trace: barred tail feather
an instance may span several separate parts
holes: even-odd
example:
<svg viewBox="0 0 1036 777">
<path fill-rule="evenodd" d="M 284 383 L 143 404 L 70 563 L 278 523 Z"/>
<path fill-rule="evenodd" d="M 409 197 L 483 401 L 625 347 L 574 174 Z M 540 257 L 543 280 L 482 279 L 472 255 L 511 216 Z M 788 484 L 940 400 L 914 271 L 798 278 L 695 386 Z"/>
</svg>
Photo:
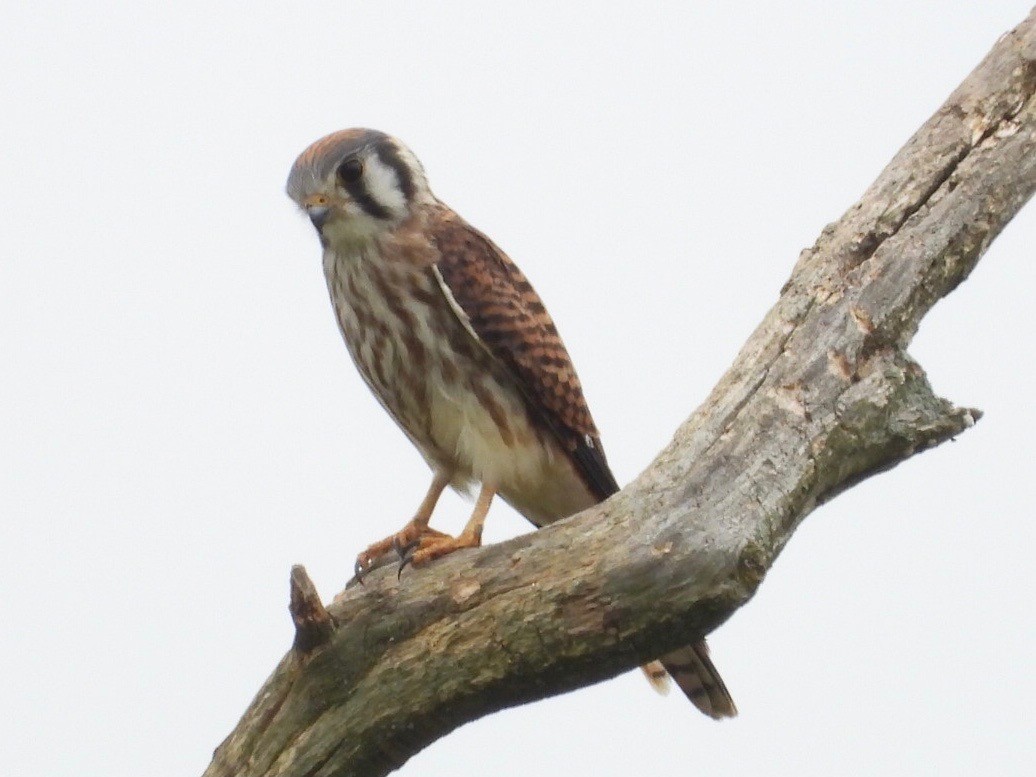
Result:
<svg viewBox="0 0 1036 777">
<path fill-rule="evenodd" d="M 703 640 L 691 645 L 673 651 L 643 667 L 652 685 L 661 692 L 666 692 L 667 686 L 664 675 L 668 674 L 687 697 L 701 712 L 715 719 L 737 716 L 737 709 L 729 692 L 710 658 L 707 643 Z"/>
<path fill-rule="evenodd" d="M 655 690 L 662 695 L 667 695 L 670 689 L 670 676 L 660 661 L 655 660 L 641 667 L 648 681 Z"/>
</svg>

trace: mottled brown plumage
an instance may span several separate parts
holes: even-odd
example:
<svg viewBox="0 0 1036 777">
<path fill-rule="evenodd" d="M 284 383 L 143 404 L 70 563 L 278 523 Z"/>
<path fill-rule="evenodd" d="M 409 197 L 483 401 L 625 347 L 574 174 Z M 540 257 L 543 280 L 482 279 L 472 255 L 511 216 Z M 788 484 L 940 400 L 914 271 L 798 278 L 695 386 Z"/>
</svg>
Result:
<svg viewBox="0 0 1036 777">
<path fill-rule="evenodd" d="M 578 376 L 553 321 L 534 289 L 517 266 L 489 239 L 446 208 L 439 208 L 429 226 L 431 239 L 440 254 L 436 267 L 444 283 L 467 318 L 477 338 L 506 369 L 527 400 L 527 406 L 534 419 L 553 435 L 570 457 L 590 490 L 601 500 L 616 492 L 618 487 L 605 458 L 597 430 L 584 397 Z"/>
<path fill-rule="evenodd" d="M 590 507 L 618 491 L 571 359 L 544 305 L 521 271 L 496 245 L 432 196 L 419 161 L 399 141 L 373 130 L 345 130 L 317 141 L 299 156 L 288 179 L 288 194 L 309 214 L 324 247 L 324 268 L 333 307 L 349 352 L 369 388 L 426 459 L 434 473 L 432 485 L 413 518 L 400 531 L 369 547 L 357 560 L 358 577 L 380 557 L 393 551 L 417 566 L 460 548 L 477 546 L 492 499 L 498 493 L 538 527 Z M 703 641 L 659 659 L 692 701 L 713 718 L 735 714 L 733 703 L 709 658 Z M 480 488 L 474 509 L 461 535 L 451 537 L 429 528 L 430 516 L 445 486 Z M 655 683 L 662 674 L 654 662 L 646 668 Z"/>
</svg>

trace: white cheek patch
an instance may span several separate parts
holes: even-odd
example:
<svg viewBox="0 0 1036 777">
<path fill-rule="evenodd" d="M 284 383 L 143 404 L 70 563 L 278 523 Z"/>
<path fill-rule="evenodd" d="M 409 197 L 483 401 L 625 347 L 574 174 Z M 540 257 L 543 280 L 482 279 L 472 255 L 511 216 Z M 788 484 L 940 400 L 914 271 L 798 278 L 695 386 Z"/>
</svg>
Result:
<svg viewBox="0 0 1036 777">
<path fill-rule="evenodd" d="M 364 183 L 367 194 L 376 202 L 400 217 L 406 214 L 406 201 L 396 174 L 395 170 L 383 163 L 377 155 L 371 155 L 364 162 L 365 168 Z"/>
<path fill-rule="evenodd" d="M 412 176 L 415 191 L 413 199 L 417 202 L 426 203 L 433 202 L 434 198 L 431 194 L 423 167 L 419 161 L 409 149 L 401 144 L 396 144 L 397 152 Z"/>
</svg>

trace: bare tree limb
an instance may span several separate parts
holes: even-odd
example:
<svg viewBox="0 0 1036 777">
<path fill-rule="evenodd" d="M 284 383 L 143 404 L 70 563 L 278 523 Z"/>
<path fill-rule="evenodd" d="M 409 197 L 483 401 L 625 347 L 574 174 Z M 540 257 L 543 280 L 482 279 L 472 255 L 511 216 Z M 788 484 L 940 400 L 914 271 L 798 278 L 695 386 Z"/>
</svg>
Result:
<svg viewBox="0 0 1036 777">
<path fill-rule="evenodd" d="M 997 42 L 990 54 L 902 149 L 866 193 L 801 256 L 778 301 L 711 394 L 642 476 L 606 503 L 556 525 L 499 545 L 457 554 L 398 581 L 391 570 L 372 573 L 363 587 L 351 586 L 325 612 L 303 570 L 293 570 L 293 616 L 299 629 L 295 647 L 281 661 L 235 729 L 217 750 L 206 775 L 289 775 L 314 777 L 385 774 L 460 724 L 510 705 L 528 702 L 602 680 L 710 632 L 750 598 L 799 522 L 819 504 L 859 481 L 968 429 L 980 415 L 936 397 L 906 348 L 929 307 L 965 279 L 985 249 L 1036 189 L 1036 11 Z"/>
</svg>

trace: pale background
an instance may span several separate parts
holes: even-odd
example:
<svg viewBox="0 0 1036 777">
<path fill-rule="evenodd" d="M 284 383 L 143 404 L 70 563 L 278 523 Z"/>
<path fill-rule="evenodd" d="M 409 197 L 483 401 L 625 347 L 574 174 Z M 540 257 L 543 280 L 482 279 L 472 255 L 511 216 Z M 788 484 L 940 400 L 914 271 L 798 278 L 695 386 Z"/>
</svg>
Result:
<svg viewBox="0 0 1036 777">
<path fill-rule="evenodd" d="M 776 296 L 800 250 L 857 198 L 899 147 L 1007 30 L 1026 17 L 1028 2 L 598 4 L 355 3 L 324 3 L 32 4 L 5 3 L 0 16 L 0 172 L 2 180 L 0 291 L 0 754 L 4 776 L 160 777 L 199 774 L 290 642 L 287 570 L 302 561 L 328 600 L 347 579 L 355 553 L 408 518 L 427 485 L 427 469 L 355 375 L 332 319 L 312 228 L 281 193 L 294 156 L 319 135 L 348 126 L 374 126 L 402 137 L 424 162 L 437 194 L 505 248 L 537 283 L 574 355 L 620 482 L 642 470 L 718 378 Z M 968 281 L 926 319 L 912 349 L 940 393 L 988 413 L 975 430 L 841 496 L 806 521 L 753 601 L 711 637 L 714 656 L 743 714 L 716 725 L 676 695 L 659 699 L 637 674 L 475 722 L 434 745 L 404 767 L 403 775 L 752 775 L 1025 774 L 1032 767 L 1036 720 L 1033 481 L 1036 206 L 1012 222 Z M 501 504 L 491 514 L 485 538 L 495 542 L 529 528 Z M 457 532 L 468 508 L 453 496 L 442 504 L 435 525 Z"/>
</svg>

